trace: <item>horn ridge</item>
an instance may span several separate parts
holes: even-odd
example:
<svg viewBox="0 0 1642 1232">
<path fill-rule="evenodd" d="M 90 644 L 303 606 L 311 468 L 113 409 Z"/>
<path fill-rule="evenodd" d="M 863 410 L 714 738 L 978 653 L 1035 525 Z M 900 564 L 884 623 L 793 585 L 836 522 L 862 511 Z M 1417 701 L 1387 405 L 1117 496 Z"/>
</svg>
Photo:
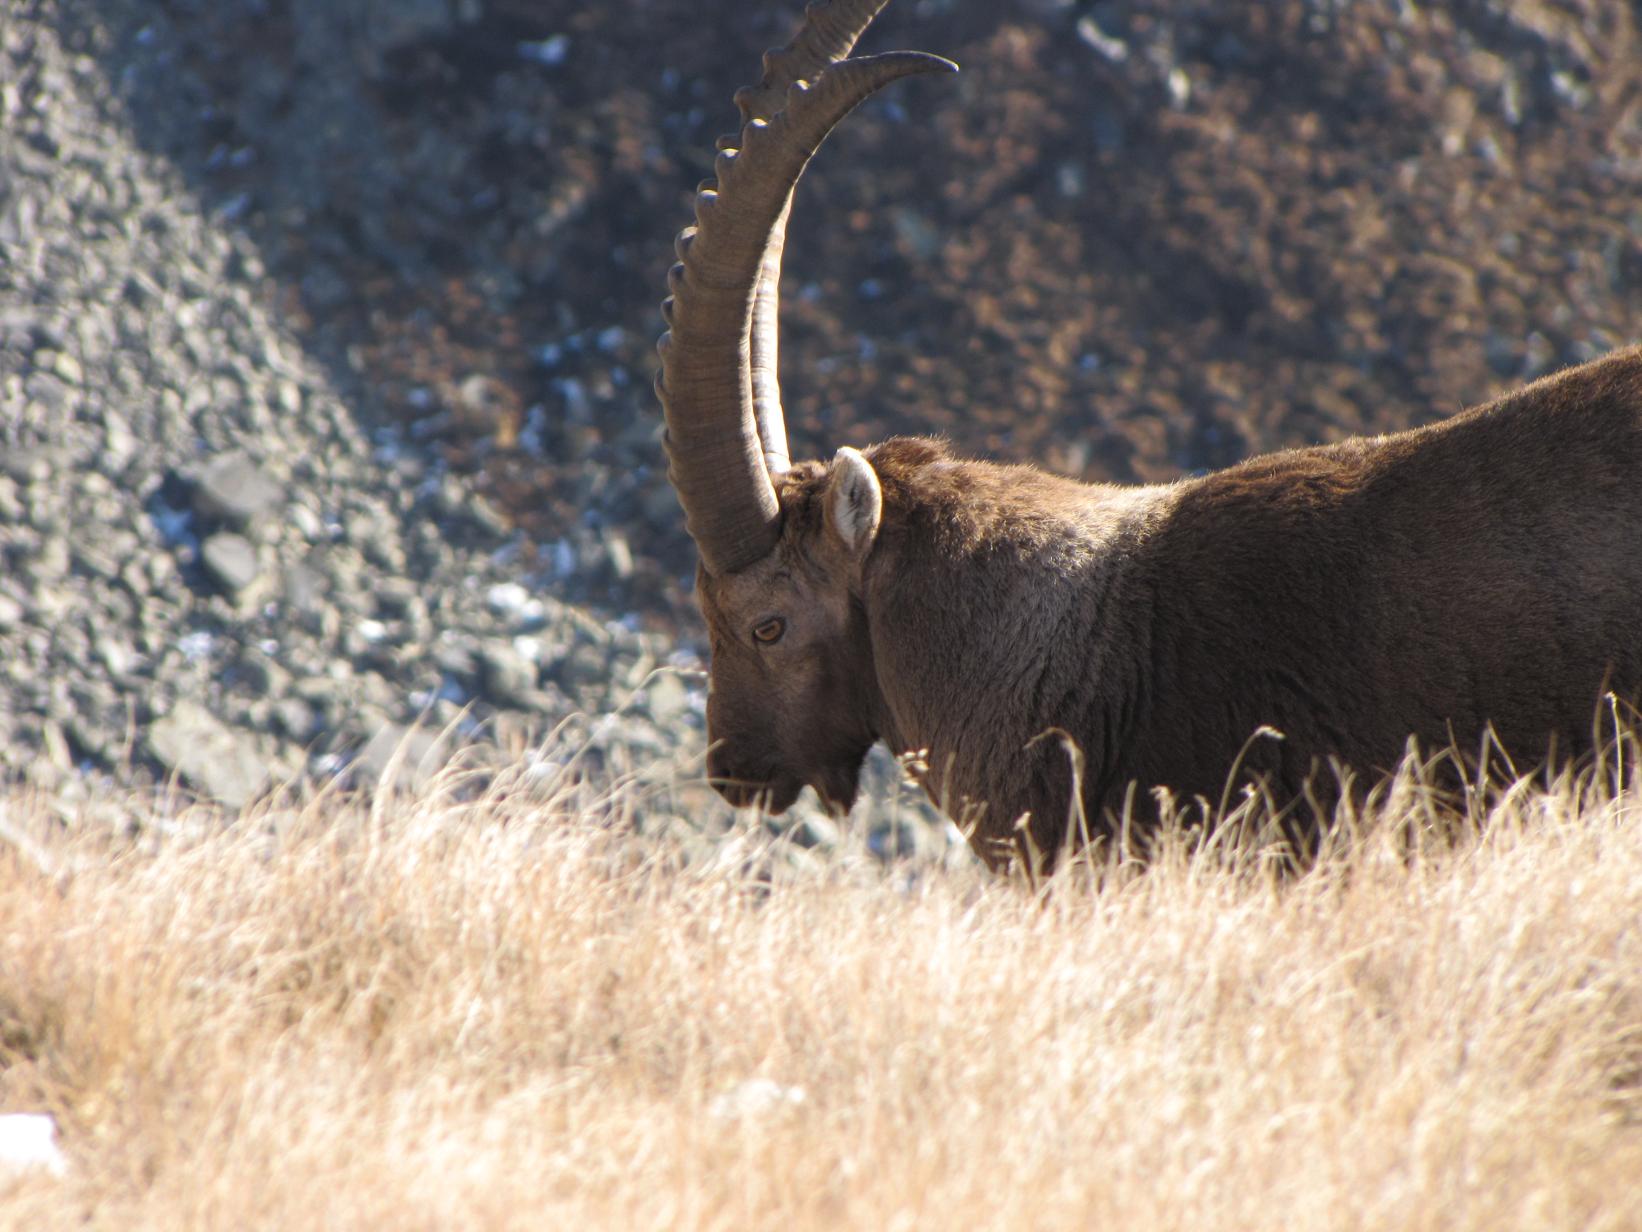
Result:
<svg viewBox="0 0 1642 1232">
<path fill-rule="evenodd" d="M 785 47 L 768 50 L 764 55 L 760 83 L 737 90 L 734 100 L 743 117 L 743 124 L 755 118 L 768 119 L 783 107 L 788 87 L 796 80 L 812 78 L 828 65 L 848 56 L 863 33 L 889 0 L 819 0 L 806 6 L 804 26 Z"/>
<path fill-rule="evenodd" d="M 695 225 L 681 232 L 675 246 L 680 263 L 669 273 L 668 332 L 657 342 L 662 366 L 655 386 L 665 411 L 668 470 L 704 564 L 712 575 L 734 572 L 765 556 L 779 535 L 779 510 L 771 477 L 787 468 L 787 447 L 776 382 L 775 292 L 784 228 L 796 182 L 828 133 L 867 96 L 904 75 L 957 69 L 942 58 L 912 51 L 815 63 L 847 52 L 885 0 L 833 0 L 810 7 L 811 21 L 783 54 L 766 57 L 765 80 L 754 93 L 737 92 L 747 120 L 736 144 L 720 141 L 714 180 L 704 182 L 697 194 Z"/>
<path fill-rule="evenodd" d="M 829 64 L 845 58 L 888 0 L 819 0 L 806 6 L 804 26 L 785 47 L 765 52 L 760 83 L 737 90 L 734 100 L 742 116 L 744 125 L 770 120 L 785 104 L 788 91 L 793 83 L 816 76 Z M 779 286 L 791 195 L 767 235 L 754 301 L 750 331 L 749 374 L 756 421 L 766 465 L 773 475 L 789 469 L 790 461 L 779 380 Z"/>
</svg>

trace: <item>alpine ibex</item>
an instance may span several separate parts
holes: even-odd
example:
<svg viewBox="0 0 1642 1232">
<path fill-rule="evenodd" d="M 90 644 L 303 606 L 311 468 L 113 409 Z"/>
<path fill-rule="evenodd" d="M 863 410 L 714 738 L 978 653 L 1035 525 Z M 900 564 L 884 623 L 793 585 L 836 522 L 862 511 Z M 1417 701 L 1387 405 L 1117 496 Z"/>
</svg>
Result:
<svg viewBox="0 0 1642 1232">
<path fill-rule="evenodd" d="M 1523 769 L 1559 751 L 1588 749 L 1605 690 L 1633 700 L 1642 686 L 1642 347 L 1617 352 L 1426 428 L 1255 458 L 1221 472 L 1159 486 L 1086 485 L 1026 467 L 960 459 L 935 440 L 898 438 L 824 462 L 789 463 L 777 375 L 777 288 L 794 184 L 824 137 L 860 101 L 895 78 L 957 67 L 921 52 L 850 58 L 853 45 L 887 0 L 833 0 L 812 5 L 794 42 L 766 55 L 761 84 L 737 92 L 743 130 L 720 141 L 715 178 L 697 193 L 695 226 L 680 234 L 659 349 L 670 473 L 700 555 L 698 598 L 710 632 L 709 773 L 726 798 L 784 811 L 807 783 L 835 810 L 853 804 L 861 762 L 875 740 L 919 757 L 928 794 L 972 830 L 973 846 L 994 864 L 1025 843 L 1052 854 L 1067 840 L 1076 782 L 1089 827 L 1098 834 L 1129 798 L 1221 799 L 1231 774 L 1291 801 L 1343 766 L 1369 776 L 1396 765 L 1412 737 L 1428 748 L 1493 738 Z M 1066 741 L 1081 751 L 1075 776 Z"/>
</svg>

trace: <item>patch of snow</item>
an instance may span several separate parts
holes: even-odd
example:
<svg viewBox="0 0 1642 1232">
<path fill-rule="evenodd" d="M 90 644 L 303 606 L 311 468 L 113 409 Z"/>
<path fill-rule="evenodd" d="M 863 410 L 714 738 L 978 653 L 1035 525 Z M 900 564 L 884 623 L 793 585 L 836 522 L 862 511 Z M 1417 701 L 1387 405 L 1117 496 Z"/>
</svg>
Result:
<svg viewBox="0 0 1642 1232">
<path fill-rule="evenodd" d="M 807 1099 L 807 1092 L 800 1086 L 784 1085 L 769 1079 L 760 1078 L 743 1081 L 714 1097 L 708 1108 L 709 1115 L 716 1119 L 727 1120 L 768 1115 L 803 1104 Z"/>
<path fill-rule="evenodd" d="M 50 1115 L 33 1113 L 0 1114 L 0 1169 L 14 1174 L 41 1169 L 59 1178 L 67 1174 L 68 1161 L 56 1144 L 56 1123 Z"/>
</svg>

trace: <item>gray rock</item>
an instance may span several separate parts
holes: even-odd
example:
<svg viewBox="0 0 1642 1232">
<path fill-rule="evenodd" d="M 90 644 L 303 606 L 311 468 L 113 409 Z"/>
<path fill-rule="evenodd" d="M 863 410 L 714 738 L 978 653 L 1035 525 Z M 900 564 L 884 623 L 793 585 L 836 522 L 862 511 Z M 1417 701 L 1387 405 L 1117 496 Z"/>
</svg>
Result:
<svg viewBox="0 0 1642 1232">
<path fill-rule="evenodd" d="M 83 381 L 83 369 L 79 362 L 72 356 L 64 352 L 57 352 L 52 355 L 49 366 L 54 373 L 68 385 L 77 386 Z"/>
<path fill-rule="evenodd" d="M 180 700 L 169 714 L 150 725 L 145 742 L 148 753 L 171 773 L 232 809 L 242 808 L 264 792 L 270 784 L 270 773 L 248 736 L 229 727 L 198 702 Z"/>
<path fill-rule="evenodd" d="M 413 727 L 389 722 L 377 728 L 356 755 L 353 765 L 355 784 L 413 791 L 424 786 L 448 761 L 453 751 L 449 740 L 443 733 L 420 727 Z"/>
<path fill-rule="evenodd" d="M 272 723 L 285 735 L 296 742 L 305 743 L 312 739 L 319 729 L 318 717 L 312 707 L 298 697 L 286 697 L 275 703 L 272 709 Z"/>
<path fill-rule="evenodd" d="M 37 484 L 49 482 L 54 470 L 52 462 L 43 450 L 37 448 L 13 450 L 0 460 L 0 469 L 17 484 Z"/>
<path fill-rule="evenodd" d="M 473 524 L 483 533 L 494 538 L 502 538 L 511 533 L 512 528 L 506 517 L 488 500 L 482 496 L 475 494 L 468 503 L 467 512 Z"/>
<path fill-rule="evenodd" d="M 440 638 L 434 649 L 434 661 L 442 673 L 463 682 L 477 685 L 479 678 L 479 652 L 471 639 L 462 634 L 448 634 Z"/>
<path fill-rule="evenodd" d="M 235 673 L 240 684 L 253 693 L 264 696 L 280 696 L 286 692 L 289 684 L 289 674 L 269 656 L 257 650 L 252 650 L 242 656 L 235 666 Z"/>
<path fill-rule="evenodd" d="M 46 762 L 56 770 L 66 773 L 73 769 L 73 759 L 68 740 L 61 725 L 57 721 L 48 718 L 41 726 L 41 730 Z"/>
<path fill-rule="evenodd" d="M 243 452 L 236 451 L 216 457 L 198 473 L 193 500 L 195 512 L 204 518 L 223 521 L 240 528 L 248 526 L 255 520 L 270 514 L 284 502 L 284 490 Z"/>
<path fill-rule="evenodd" d="M 8 475 L 0 475 L 0 521 L 9 522 L 22 522 L 27 512 L 19 498 L 17 482 Z"/>
<path fill-rule="evenodd" d="M 612 672 L 611 655 L 605 647 L 586 642 L 573 646 L 568 654 L 549 666 L 548 671 L 553 680 L 574 695 L 594 684 L 607 680 Z"/>
<path fill-rule="evenodd" d="M 605 539 L 605 551 L 611 568 L 618 579 L 626 580 L 632 576 L 634 569 L 634 562 L 631 548 L 626 537 L 618 532 L 610 532 Z"/>
<path fill-rule="evenodd" d="M 97 638 L 95 644 L 95 653 L 111 677 L 117 680 L 123 680 L 134 668 L 136 657 L 134 651 L 124 638 L 114 633 L 108 633 Z"/>
<path fill-rule="evenodd" d="M 74 747 L 84 756 L 106 761 L 118 755 L 122 742 L 122 734 L 113 724 L 99 720 L 99 716 L 86 711 L 82 711 L 70 717 L 67 728 L 67 733 Z"/>
<path fill-rule="evenodd" d="M 228 594 L 238 596 L 250 589 L 260 578 L 260 568 L 255 547 L 241 535 L 230 532 L 221 532 L 207 538 L 201 546 L 201 562 L 214 581 Z"/>
<path fill-rule="evenodd" d="M 537 697 L 538 665 L 506 641 L 492 640 L 481 645 L 477 654 L 481 687 L 491 700 L 500 704 L 527 708 L 534 705 Z"/>
<path fill-rule="evenodd" d="M 379 614 L 390 619 L 400 619 L 416 622 L 427 618 L 427 605 L 421 594 L 422 587 L 413 579 L 400 577 L 387 577 L 377 584 L 373 592 Z"/>
<path fill-rule="evenodd" d="M 292 615 L 303 620 L 311 631 L 318 632 L 323 623 L 328 586 L 322 573 L 305 562 L 298 562 L 285 569 L 281 581 L 283 602 Z"/>
<path fill-rule="evenodd" d="M 666 671 L 658 674 L 651 680 L 647 692 L 648 711 L 652 720 L 663 727 L 682 721 L 690 710 L 689 689 L 675 672 Z"/>
<path fill-rule="evenodd" d="M 53 372 L 35 371 L 25 379 L 25 391 L 29 400 L 57 415 L 69 409 L 69 388 Z"/>
</svg>

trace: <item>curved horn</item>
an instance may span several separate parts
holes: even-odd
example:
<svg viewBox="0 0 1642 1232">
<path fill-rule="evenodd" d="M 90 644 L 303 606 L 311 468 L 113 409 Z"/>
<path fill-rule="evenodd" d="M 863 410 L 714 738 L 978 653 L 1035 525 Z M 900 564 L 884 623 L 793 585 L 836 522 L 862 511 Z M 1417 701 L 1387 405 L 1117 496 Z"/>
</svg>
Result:
<svg viewBox="0 0 1642 1232">
<path fill-rule="evenodd" d="M 807 6 L 804 26 L 786 47 L 765 52 L 762 78 L 757 86 L 744 87 L 734 95 L 744 126 L 755 119 L 767 121 L 778 112 L 792 83 L 813 79 L 830 64 L 844 59 L 888 0 L 820 0 Z M 755 298 L 751 331 L 751 378 L 756 420 L 766 465 L 773 476 L 785 471 L 790 465 L 779 380 L 779 286 L 786 226 L 792 202 L 791 192 L 766 241 Z M 734 147 L 737 136 L 720 137 L 719 149 Z"/>
<path fill-rule="evenodd" d="M 717 182 L 704 184 L 696 197 L 697 224 L 681 233 L 676 245 L 681 261 L 669 272 L 671 295 L 662 307 L 670 328 L 657 343 L 663 364 L 656 384 L 666 417 L 670 475 L 685 511 L 686 522 L 710 573 L 734 572 L 767 554 L 778 536 L 778 511 L 755 394 L 752 357 L 755 310 L 773 242 L 775 271 L 779 270 L 781 229 L 797 179 L 827 134 L 859 102 L 889 82 L 914 73 L 956 70 L 949 61 L 922 53 L 900 52 L 828 63 L 813 81 L 795 80 L 785 92 L 785 106 L 767 119 L 755 115 L 743 129 L 741 149 L 722 149 L 716 161 Z M 808 24 L 788 49 L 766 58 L 766 83 L 744 95 L 751 110 L 769 110 L 770 89 L 787 75 L 770 61 L 809 65 L 843 33 L 852 42 L 847 23 L 829 33 L 826 24 Z M 785 461 L 785 442 L 777 394 L 767 421 L 776 465 Z M 774 391 L 773 330 L 759 345 L 765 392 Z M 822 18 L 881 7 L 847 1 L 839 6 L 816 6 Z"/>
</svg>

